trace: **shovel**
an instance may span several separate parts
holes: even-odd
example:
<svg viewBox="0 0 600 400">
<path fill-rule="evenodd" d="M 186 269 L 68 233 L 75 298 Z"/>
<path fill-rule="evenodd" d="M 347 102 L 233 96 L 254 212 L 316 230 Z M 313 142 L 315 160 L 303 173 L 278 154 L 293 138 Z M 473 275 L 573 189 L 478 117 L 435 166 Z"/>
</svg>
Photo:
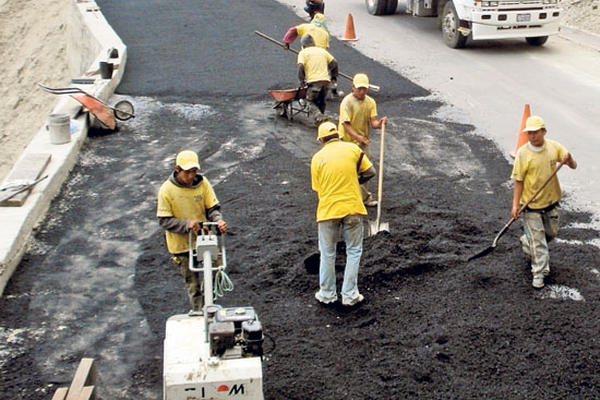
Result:
<svg viewBox="0 0 600 400">
<path fill-rule="evenodd" d="M 389 232 L 389 224 L 386 222 L 381 222 L 382 188 L 383 190 L 383 175 L 384 155 L 384 151 L 385 129 L 386 123 L 383 123 L 381 128 L 380 151 L 379 165 L 378 180 L 378 185 L 377 212 L 375 221 L 369 221 L 369 236 L 373 236 L 379 232 L 384 231 Z"/>
<path fill-rule="evenodd" d="M 493 251 L 496 247 L 497 243 L 500 238 L 516 220 L 523 210 L 531 203 L 550 181 L 554 177 L 558 171 L 564 164 L 562 161 L 553 172 L 536 192 L 532 196 L 526 203 L 522 205 L 518 211 L 517 218 L 511 218 L 508 222 L 500 231 L 495 238 L 491 246 L 490 246 L 471 257 L 467 260 L 469 261 L 485 256 Z"/>
</svg>

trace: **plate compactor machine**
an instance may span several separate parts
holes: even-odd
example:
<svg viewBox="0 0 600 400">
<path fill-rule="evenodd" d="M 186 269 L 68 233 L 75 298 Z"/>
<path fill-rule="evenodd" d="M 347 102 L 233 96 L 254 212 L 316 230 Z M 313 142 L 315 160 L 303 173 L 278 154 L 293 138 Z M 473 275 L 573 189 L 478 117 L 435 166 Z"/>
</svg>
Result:
<svg viewBox="0 0 600 400">
<path fill-rule="evenodd" d="M 225 273 L 226 259 L 224 236 L 214 234 L 218 229 L 215 223 L 203 223 L 203 228 L 196 238 L 195 253 L 191 232 L 189 238 L 190 245 L 189 260 L 189 270 L 203 273 L 204 305 L 203 311 L 171 316 L 167 321 L 164 346 L 163 383 L 163 400 L 200 400 L 236 398 L 254 400 L 263 400 L 262 375 L 263 334 L 260 321 L 252 307 L 240 307 L 224 308 L 214 303 L 214 299 L 223 295 L 223 292 L 232 290 L 233 286 Z M 212 263 L 220 259 L 222 264 L 214 268 Z M 199 262 L 195 268 L 194 258 Z M 213 286 L 213 272 L 215 272 L 215 278 Z"/>
</svg>

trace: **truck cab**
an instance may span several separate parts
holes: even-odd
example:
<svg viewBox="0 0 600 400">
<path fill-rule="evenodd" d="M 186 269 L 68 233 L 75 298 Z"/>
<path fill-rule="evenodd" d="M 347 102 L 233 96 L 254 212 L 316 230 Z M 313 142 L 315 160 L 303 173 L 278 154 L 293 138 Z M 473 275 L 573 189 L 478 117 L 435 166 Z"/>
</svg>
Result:
<svg viewBox="0 0 600 400">
<path fill-rule="evenodd" d="M 444 42 L 451 48 L 459 48 L 464 47 L 469 36 L 474 40 L 482 40 L 516 38 L 525 38 L 530 45 L 541 46 L 547 41 L 548 36 L 559 33 L 561 10 L 558 6 L 558 0 L 407 0 L 406 9 L 407 13 L 414 16 L 438 17 L 438 25 L 441 29 Z M 398 0 L 365 0 L 368 12 L 374 15 L 387 15 L 397 12 Z"/>
</svg>

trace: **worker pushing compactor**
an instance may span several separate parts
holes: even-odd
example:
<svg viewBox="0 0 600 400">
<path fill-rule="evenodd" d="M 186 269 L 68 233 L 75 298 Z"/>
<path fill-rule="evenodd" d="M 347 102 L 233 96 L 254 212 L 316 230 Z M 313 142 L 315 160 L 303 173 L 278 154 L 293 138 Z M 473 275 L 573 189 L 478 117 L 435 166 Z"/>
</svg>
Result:
<svg viewBox="0 0 600 400">
<path fill-rule="evenodd" d="M 197 154 L 190 150 L 184 150 L 177 154 L 175 167 L 168 180 L 163 183 L 159 191 L 158 198 L 157 216 L 161 226 L 165 231 L 167 247 L 173 263 L 179 268 L 185 284 L 191 307 L 191 312 L 201 313 L 203 305 L 202 280 L 198 272 L 190 271 L 188 267 L 189 261 L 188 253 L 189 249 L 188 233 L 192 231 L 196 233 L 201 229 L 202 222 L 212 221 L 218 223 L 218 229 L 222 232 L 227 232 L 227 224 L 223 219 L 220 210 L 220 204 L 208 179 L 199 173 L 200 167 Z"/>
</svg>

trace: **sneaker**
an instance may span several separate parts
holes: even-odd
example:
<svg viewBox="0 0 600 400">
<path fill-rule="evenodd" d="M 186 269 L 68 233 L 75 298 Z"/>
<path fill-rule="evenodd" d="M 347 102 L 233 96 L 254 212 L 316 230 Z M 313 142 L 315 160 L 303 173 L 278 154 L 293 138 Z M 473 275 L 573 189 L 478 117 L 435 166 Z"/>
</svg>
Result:
<svg viewBox="0 0 600 400">
<path fill-rule="evenodd" d="M 326 299 L 321 296 L 320 293 L 321 292 L 316 292 L 315 295 L 315 299 L 319 302 L 323 304 L 329 304 L 333 303 L 338 299 L 336 298 L 330 299 Z"/>
<path fill-rule="evenodd" d="M 358 297 L 350 301 L 347 301 L 345 300 L 341 303 L 345 306 L 353 306 L 363 301 L 364 301 L 364 296 L 361 294 L 359 294 Z"/>
<path fill-rule="evenodd" d="M 540 289 L 544 287 L 544 276 L 535 276 L 534 278 L 533 276 L 532 286 L 537 289 Z"/>
<path fill-rule="evenodd" d="M 370 199 L 364 202 L 364 204 L 365 206 L 370 207 L 376 207 L 378 205 L 378 201 L 374 199 Z"/>
</svg>

